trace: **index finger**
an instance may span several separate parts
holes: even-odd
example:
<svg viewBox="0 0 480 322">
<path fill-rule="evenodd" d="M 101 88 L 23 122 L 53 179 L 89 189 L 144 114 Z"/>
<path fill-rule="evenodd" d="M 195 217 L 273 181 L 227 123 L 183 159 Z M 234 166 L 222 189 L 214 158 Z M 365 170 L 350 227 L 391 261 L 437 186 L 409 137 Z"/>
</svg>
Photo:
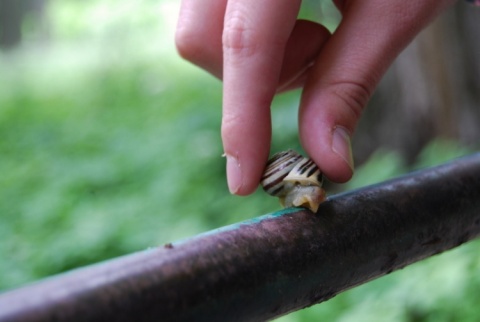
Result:
<svg viewBox="0 0 480 322">
<path fill-rule="evenodd" d="M 294 26 L 299 9 L 301 0 L 232 0 L 227 3 L 222 40 L 223 46 L 223 76 L 224 86 L 222 128 L 222 137 L 225 154 L 227 158 L 227 175 L 229 188 L 232 193 L 243 195 L 253 192 L 258 184 L 268 157 L 271 135 L 270 112 L 270 105 L 277 87 L 286 43 Z"/>
</svg>

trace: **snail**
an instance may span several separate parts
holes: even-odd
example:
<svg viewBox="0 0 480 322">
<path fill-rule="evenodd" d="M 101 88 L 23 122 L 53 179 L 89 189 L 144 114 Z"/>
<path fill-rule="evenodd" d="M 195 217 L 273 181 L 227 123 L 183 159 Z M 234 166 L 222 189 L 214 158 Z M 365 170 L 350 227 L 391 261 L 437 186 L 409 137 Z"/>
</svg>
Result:
<svg viewBox="0 0 480 322">
<path fill-rule="evenodd" d="M 292 150 L 288 150 L 274 154 L 267 164 L 263 175 L 261 179 L 261 184 L 263 188 L 268 194 L 278 197 L 283 207 L 305 207 L 316 213 L 321 202 L 325 201 L 325 191 L 322 189 L 323 175 L 316 164 L 310 158 L 306 158 Z"/>
</svg>

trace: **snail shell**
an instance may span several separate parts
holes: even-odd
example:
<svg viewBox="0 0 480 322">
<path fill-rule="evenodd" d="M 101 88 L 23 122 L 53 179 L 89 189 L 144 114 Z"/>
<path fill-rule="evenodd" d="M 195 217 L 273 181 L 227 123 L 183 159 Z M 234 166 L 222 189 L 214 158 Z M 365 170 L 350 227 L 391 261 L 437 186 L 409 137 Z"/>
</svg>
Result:
<svg viewBox="0 0 480 322">
<path fill-rule="evenodd" d="M 261 182 L 262 187 L 267 193 L 280 199 L 281 204 L 285 207 L 304 207 L 308 208 L 314 212 L 318 210 L 319 204 L 325 200 L 325 193 L 322 187 L 323 179 L 323 175 L 316 164 L 310 159 L 304 157 L 292 150 L 281 152 L 274 155 L 267 163 Z"/>
</svg>

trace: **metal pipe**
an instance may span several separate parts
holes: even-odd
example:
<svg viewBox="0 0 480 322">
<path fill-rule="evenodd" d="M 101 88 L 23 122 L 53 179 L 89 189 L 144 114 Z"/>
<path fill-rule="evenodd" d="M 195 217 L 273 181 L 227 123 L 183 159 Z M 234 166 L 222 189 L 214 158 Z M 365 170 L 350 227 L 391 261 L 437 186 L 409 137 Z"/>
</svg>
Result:
<svg viewBox="0 0 480 322">
<path fill-rule="evenodd" d="M 289 209 L 217 230 L 175 243 L 137 253 L 59 275 L 0 295 L 0 321 L 225 321 L 266 320 L 327 300 L 340 292 L 391 272 L 409 264 L 462 244 L 480 235 L 480 154 L 475 154 L 441 166 L 419 171 L 397 179 L 328 198 L 320 207 L 316 214 L 300 209 Z"/>
</svg>

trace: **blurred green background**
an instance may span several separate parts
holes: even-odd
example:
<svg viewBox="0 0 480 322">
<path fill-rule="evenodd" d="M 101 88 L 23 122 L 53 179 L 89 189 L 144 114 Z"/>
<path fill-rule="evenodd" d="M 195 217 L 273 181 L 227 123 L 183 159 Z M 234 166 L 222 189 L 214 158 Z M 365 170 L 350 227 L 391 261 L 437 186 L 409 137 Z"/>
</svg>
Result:
<svg viewBox="0 0 480 322">
<path fill-rule="evenodd" d="M 180 1 L 89 0 L 11 1 L 0 0 L 0 10 L 10 7 L 20 11 L 19 38 L 9 37 L 6 23 L 1 24 L 0 82 L 0 290 L 5 290 L 67 270 L 159 245 L 279 209 L 278 202 L 259 191 L 248 197 L 231 196 L 226 186 L 221 142 L 219 134 L 221 111 L 221 82 L 179 58 L 175 50 L 173 38 Z M 325 303 L 282 317 L 280 321 L 479 321 L 480 315 L 477 305 L 480 300 L 480 242 L 465 245 L 344 293 Z M 369 131 L 375 122 L 384 124 L 375 105 L 386 94 L 380 90 L 372 101 L 372 114 L 367 114 L 360 125 L 356 146 L 357 166 L 355 177 L 346 185 L 330 185 L 329 192 L 334 193 L 381 181 L 417 168 L 437 164 L 474 151 L 476 133 L 431 131 L 420 144 L 391 139 L 393 143 L 374 142 Z M 272 107 L 274 135 L 272 151 L 294 148 L 299 150 L 296 119 L 300 91 L 277 96 Z M 332 31 L 340 18 L 328 2 L 306 1 L 302 10 L 302 17 L 323 20 Z"/>
</svg>

